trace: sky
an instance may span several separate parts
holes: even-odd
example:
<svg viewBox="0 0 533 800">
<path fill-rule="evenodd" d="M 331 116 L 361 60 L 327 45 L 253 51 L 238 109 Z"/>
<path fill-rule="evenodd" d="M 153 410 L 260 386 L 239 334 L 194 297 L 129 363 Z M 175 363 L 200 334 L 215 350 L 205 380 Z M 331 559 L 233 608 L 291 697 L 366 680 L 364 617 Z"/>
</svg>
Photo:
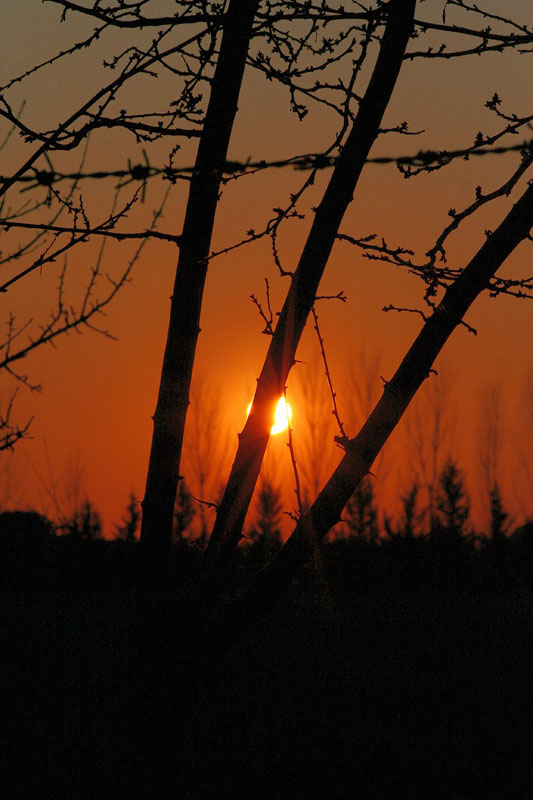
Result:
<svg viewBox="0 0 533 800">
<path fill-rule="evenodd" d="M 97 321 L 113 338 L 90 331 L 70 334 L 26 357 L 21 370 L 42 392 L 19 385 L 15 408 L 20 423 L 33 416 L 28 439 L 18 443 L 14 453 L 0 453 L 0 507 L 34 508 L 50 516 L 82 496 L 88 496 L 102 515 L 107 536 L 123 515 L 130 492 L 142 498 L 177 252 L 173 243 L 153 241 L 145 246 L 125 287 Z M 419 430 L 442 402 L 444 420 L 439 443 L 439 458 L 453 453 L 467 474 L 476 516 L 482 522 L 480 464 L 490 416 L 489 398 L 500 392 L 498 411 L 500 444 L 498 472 L 505 502 L 517 524 L 533 514 L 531 471 L 533 440 L 526 416 L 532 414 L 533 318 L 528 300 L 482 297 L 466 317 L 478 335 L 458 328 L 439 359 L 434 385 L 425 387 L 375 468 L 379 502 L 395 516 L 399 498 L 419 466 Z M 269 239 L 214 257 L 208 273 L 182 472 L 198 492 L 199 452 L 210 464 L 205 499 L 215 499 L 231 462 L 268 343 L 252 294 L 265 304 L 265 279 L 269 280 L 273 312 L 280 309 L 289 283 L 272 262 Z M 338 241 L 319 291 L 325 295 L 346 294 L 347 301 L 321 300 L 317 309 L 341 414 L 352 436 L 419 329 L 422 320 L 414 313 L 382 313 L 385 305 L 423 309 L 423 287 L 417 278 L 387 264 L 362 258 L 360 252 Z M 526 52 L 405 62 L 385 119 L 385 128 L 406 120 L 418 136 L 389 135 L 379 138 L 372 155 L 404 155 L 421 150 L 470 146 L 478 130 L 493 134 L 501 125 L 484 105 L 497 92 L 507 113 L 531 114 L 533 95 Z M 340 230 L 356 237 L 376 233 L 390 244 L 412 248 L 421 259 L 450 219 L 448 209 L 462 209 L 474 200 L 476 185 L 489 192 L 505 180 L 519 162 L 516 153 L 455 162 L 441 171 L 406 180 L 393 165 L 367 164 Z M 270 160 L 323 149 L 338 129 L 338 119 L 326 108 L 312 109 L 302 122 L 290 110 L 285 90 L 249 69 L 245 75 L 228 158 Z M 287 387 L 293 409 L 294 447 L 311 496 L 340 458 L 316 335 L 308 324 Z M 101 61 L 129 45 L 130 31 L 107 34 L 92 48 L 12 86 L 5 94 L 15 110 L 25 100 L 24 121 L 35 128 L 50 128 L 100 86 L 106 72 Z M 93 25 L 72 12 L 62 24 L 58 7 L 30 0 L 5 5 L 5 30 L 9 30 L 0 71 L 1 84 L 87 34 Z M 213 239 L 214 252 L 239 242 L 251 227 L 257 231 L 305 180 L 307 173 L 289 168 L 265 171 L 226 184 L 221 197 Z M 31 317 L 37 326 L 45 321 L 55 301 L 60 264 L 49 265 L 14 285 L 2 298 L 3 325 L 12 311 L 20 323 Z M 85 164 L 86 169 L 115 169 L 143 161 L 143 145 L 152 164 L 164 164 L 169 148 L 166 144 L 138 145 L 129 134 L 105 130 L 91 136 Z M 448 260 L 453 265 L 465 265 L 484 240 L 484 231 L 496 226 L 525 188 L 525 177 L 509 198 L 497 199 L 448 240 Z M 278 242 L 283 265 L 293 270 L 330 171 L 325 169 L 299 207 L 304 219 L 287 221 Z M 272 436 L 263 475 L 282 486 L 285 510 L 294 510 L 294 493 L 285 435 Z M 132 108 L 150 110 L 176 96 L 180 85 L 167 76 L 142 80 L 120 101 Z M 101 244 L 92 241 L 69 254 L 66 290 L 70 302 L 79 303 Z M 108 179 L 83 186 L 83 199 L 92 220 L 110 212 L 114 185 Z M 130 229 L 147 227 L 169 184 L 155 178 L 131 216 Z M 168 197 L 158 230 L 180 233 L 188 184 L 178 181 Z M 135 252 L 137 244 L 109 242 L 103 254 L 104 274 L 117 275 Z M 0 174 L 10 174 L 33 148 L 14 135 L 0 152 Z M 525 243 L 506 262 L 503 273 L 512 277 L 531 274 L 531 245 Z M 531 26 L 533 16 L 520 1 L 506 4 L 506 13 Z M 55 168 L 77 169 L 81 148 L 53 158 Z M 440 19 L 443 2 L 418 3 L 417 16 Z M 180 166 L 192 164 L 196 143 L 186 141 L 175 159 Z M 5 405 L 17 384 L 0 375 L 0 401 Z M 23 235 L 10 233 L 2 252 Z M 9 125 L 0 119 L 0 141 Z M 527 128 L 510 143 L 527 138 Z M 170 4 L 153 2 L 154 11 Z M 369 76 L 362 74 L 360 92 Z"/>
</svg>

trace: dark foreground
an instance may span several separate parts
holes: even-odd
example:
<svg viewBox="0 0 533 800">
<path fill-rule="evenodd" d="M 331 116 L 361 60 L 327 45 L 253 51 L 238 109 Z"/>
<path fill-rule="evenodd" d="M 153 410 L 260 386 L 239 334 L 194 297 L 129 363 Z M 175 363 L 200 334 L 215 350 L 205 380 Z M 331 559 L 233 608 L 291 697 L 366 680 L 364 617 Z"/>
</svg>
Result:
<svg viewBox="0 0 533 800">
<path fill-rule="evenodd" d="M 397 570 L 355 552 L 326 556 L 324 573 L 296 582 L 267 617 L 250 630 L 239 632 L 229 645 L 213 630 L 200 641 L 177 598 L 177 586 L 194 573 L 194 558 L 182 557 L 175 576 L 176 586 L 161 609 L 156 603 L 141 622 L 134 582 L 135 548 L 79 543 L 19 571 L 12 564 L 2 594 L 2 684 L 7 700 L 3 715 L 5 774 L 11 788 L 2 797 L 181 798 L 249 797 L 294 798 L 426 798 L 433 800 L 486 800 L 509 797 L 519 800 L 531 797 L 531 625 L 533 608 L 530 585 L 523 575 L 502 576 L 491 568 L 480 578 L 436 570 L 435 563 L 417 562 Z"/>
</svg>

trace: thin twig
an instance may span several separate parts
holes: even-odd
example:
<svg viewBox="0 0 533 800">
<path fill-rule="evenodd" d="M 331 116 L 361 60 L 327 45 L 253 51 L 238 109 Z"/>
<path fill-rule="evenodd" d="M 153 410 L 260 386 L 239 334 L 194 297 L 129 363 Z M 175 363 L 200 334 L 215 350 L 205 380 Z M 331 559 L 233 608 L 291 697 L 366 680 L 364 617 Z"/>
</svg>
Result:
<svg viewBox="0 0 533 800">
<path fill-rule="evenodd" d="M 304 508 L 302 498 L 301 487 L 294 448 L 293 435 L 292 437 L 293 430 L 291 426 L 291 422 L 289 410 L 289 406 L 287 400 L 287 390 L 285 386 L 284 393 L 285 407 L 287 418 L 288 439 L 287 446 L 289 449 L 291 461 L 295 482 L 295 492 L 297 500 L 298 512 L 298 517 L 301 519 L 304 515 Z"/>
<path fill-rule="evenodd" d="M 330 370 L 329 369 L 325 350 L 324 341 L 319 328 L 318 318 L 314 306 L 311 310 L 314 321 L 314 328 L 317 334 L 318 339 L 326 376 L 331 397 L 332 398 L 333 408 L 332 412 L 337 422 L 340 432 L 340 436 L 335 437 L 335 441 L 340 445 L 343 446 L 348 440 L 343 424 L 340 418 L 339 412 L 336 400 L 336 394 L 333 387 Z"/>
</svg>

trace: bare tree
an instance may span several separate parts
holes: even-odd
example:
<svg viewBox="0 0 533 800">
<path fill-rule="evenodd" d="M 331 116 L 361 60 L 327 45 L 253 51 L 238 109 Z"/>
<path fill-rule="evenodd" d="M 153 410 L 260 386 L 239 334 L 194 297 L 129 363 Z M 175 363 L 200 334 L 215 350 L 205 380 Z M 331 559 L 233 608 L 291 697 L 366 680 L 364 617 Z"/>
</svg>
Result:
<svg viewBox="0 0 533 800">
<path fill-rule="evenodd" d="M 230 0 L 218 3 L 177 1 L 170 16 L 145 1 L 88 6 L 65 0 L 52 0 L 65 18 L 74 13 L 95 26 L 86 37 L 1 87 L 0 114 L 32 146 L 2 180 L 0 198 L 24 186 L 37 198 L 29 209 L 23 204 L 2 206 L 0 225 L 36 238 L 37 258 L 28 240 L 10 251 L 7 264 L 20 255 L 29 260 L 0 286 L 4 290 L 92 239 L 104 242 L 161 239 L 180 247 L 144 497 L 141 542 L 148 563 L 160 576 L 170 548 L 176 492 L 180 478 L 184 434 L 205 283 L 211 258 L 260 239 L 271 240 L 274 265 L 290 285 L 279 315 L 262 309 L 269 345 L 204 558 L 206 598 L 216 597 L 240 538 L 267 447 L 275 404 L 285 389 L 305 325 L 319 296 L 319 287 L 334 245 L 339 242 L 370 259 L 382 261 L 419 278 L 422 308 L 386 306 L 384 310 L 418 314 L 423 327 L 356 436 L 350 438 L 341 431 L 335 440 L 345 454 L 306 513 L 300 513 L 292 536 L 258 578 L 254 591 L 266 597 L 309 557 L 313 545 L 339 520 L 343 508 L 367 473 L 413 397 L 431 373 L 437 356 L 454 330 L 465 323 L 464 316 L 481 292 L 531 298 L 533 287 L 531 277 L 508 278 L 497 272 L 514 249 L 530 238 L 533 188 L 529 186 L 465 267 L 446 255 L 458 230 L 494 200 L 508 197 L 526 178 L 533 156 L 530 140 L 508 145 L 509 136 L 528 130 L 533 114 L 520 115 L 506 109 L 496 93 L 486 104 L 496 122 L 495 132 L 475 134 L 459 149 L 423 151 L 411 156 L 383 158 L 370 153 L 378 138 L 389 134 L 410 135 L 407 123 L 384 129 L 384 116 L 405 63 L 419 59 L 463 59 L 496 51 L 527 50 L 533 40 L 529 26 L 463 2 L 445 3 L 438 22 L 415 0 L 378 0 L 370 6 L 272 0 Z M 449 220 L 421 259 L 409 247 L 390 244 L 376 234 L 356 234 L 345 217 L 367 162 L 395 163 L 407 180 L 439 171 L 456 162 L 498 152 L 499 148 L 515 154 L 517 162 L 490 192 L 476 186 L 473 200 L 463 210 L 449 209 Z M 312 107 L 327 108 L 336 118 L 337 128 L 328 145 L 317 152 L 289 156 L 274 163 L 228 162 L 228 150 L 245 70 L 257 72 L 286 91 L 292 111 L 302 120 Z M 133 43 L 110 59 L 111 79 L 77 104 L 52 130 L 41 130 L 17 111 L 8 96 L 13 87 L 30 79 L 34 72 L 67 59 L 118 29 L 130 31 Z M 262 230 L 249 229 L 244 237 L 214 254 L 211 249 L 215 217 L 224 183 L 270 168 L 279 170 L 291 165 L 306 172 L 284 208 L 277 208 Z M 139 145 L 167 143 L 167 163 L 154 168 L 147 155 L 126 169 L 99 173 L 96 179 L 117 178 L 120 194 L 107 214 L 87 209 L 76 185 L 95 176 L 80 168 L 74 173 L 58 171 L 53 163 L 56 153 L 74 151 L 91 136 L 115 130 L 134 136 Z M 9 323 L 4 369 L 68 330 L 87 327 L 129 279 L 136 253 L 118 276 L 106 283 L 106 294 L 96 295 L 96 283 L 102 279 L 101 256 L 97 254 L 85 296 L 76 312 L 64 303 L 65 270 L 61 271 L 57 308 L 43 334 L 14 350 L 25 328 Z M 158 175 L 189 188 L 184 219 L 179 233 L 158 231 L 159 209 L 142 231 L 127 229 L 149 184 Z M 322 170 L 332 170 L 322 195 L 313 206 L 312 222 L 294 271 L 287 268 L 280 253 L 279 234 L 291 220 L 300 219 L 302 198 L 308 197 Z M 159 80 L 164 74 L 180 85 L 166 107 L 158 111 L 138 110 L 121 101 L 140 79 Z M 179 144 L 198 141 L 193 167 L 175 167 Z M 51 207 L 66 218 L 34 219 Z"/>
<path fill-rule="evenodd" d="M 482 390 L 479 403 L 478 440 L 478 453 L 481 478 L 481 493 L 484 507 L 488 508 L 488 513 L 484 521 L 486 530 L 490 529 L 492 515 L 490 509 L 495 503 L 501 502 L 501 487 L 499 477 L 499 473 L 504 427 L 502 401 L 502 387 L 500 383 L 493 382 Z"/>
<path fill-rule="evenodd" d="M 416 480 L 424 495 L 423 500 L 427 513 L 426 526 L 429 530 L 436 517 L 436 499 L 439 477 L 447 460 L 456 449 L 455 433 L 456 427 L 456 416 L 452 398 L 453 380 L 447 365 L 442 367 L 422 387 L 405 418 L 404 435 L 407 472 L 407 481 Z"/>
<path fill-rule="evenodd" d="M 58 529 L 66 532 L 77 530 L 82 526 L 82 519 L 84 515 L 84 505 L 89 504 L 86 489 L 86 476 L 79 452 L 69 454 L 60 470 L 54 467 L 48 445 L 45 443 L 44 449 L 46 469 L 46 473 L 40 471 L 31 459 L 28 462 L 37 479 L 41 495 L 41 506 L 45 515 L 54 521 Z"/>
<path fill-rule="evenodd" d="M 298 453 L 298 466 L 302 480 L 302 489 L 304 498 L 312 498 L 316 496 L 327 474 L 329 468 L 333 465 L 332 458 L 335 454 L 334 437 L 337 433 L 333 416 L 331 412 L 331 400 L 323 372 L 323 365 L 319 360 L 311 363 L 300 365 L 295 371 L 296 385 L 290 387 L 289 400 L 293 399 L 298 409 L 297 419 L 293 424 L 295 428 L 294 435 Z"/>
<path fill-rule="evenodd" d="M 359 350 L 350 361 L 348 375 L 343 386 L 343 404 L 346 408 L 346 421 L 348 429 L 352 432 L 359 430 L 371 411 L 380 394 L 383 384 L 382 369 L 382 354 L 374 347 L 363 342 Z M 367 484 L 372 484 L 372 495 L 379 499 L 386 495 L 391 474 L 391 461 L 388 454 L 388 447 L 386 444 L 374 462 L 371 473 L 366 480 Z"/>
<path fill-rule="evenodd" d="M 219 391 L 214 387 L 209 385 L 205 376 L 196 374 L 190 391 L 191 407 L 187 420 L 184 442 L 183 471 L 186 477 L 187 485 L 196 502 L 197 519 L 199 524 L 198 545 L 204 549 L 219 497 L 229 443 L 229 434 L 223 417 Z"/>
<path fill-rule="evenodd" d="M 533 389 L 533 369 L 530 369 L 525 378 L 522 390 L 519 395 L 519 401 L 516 415 L 515 444 L 515 452 L 517 456 L 523 485 L 525 489 L 520 499 L 522 512 L 527 519 L 531 519 L 533 515 Z"/>
<path fill-rule="evenodd" d="M 387 7 L 387 21 L 375 67 L 365 95 L 361 100 L 358 113 L 344 144 L 321 202 L 318 207 L 297 268 L 292 276 L 290 289 L 278 320 L 258 382 L 250 414 L 239 440 L 239 447 L 219 510 L 207 552 L 211 572 L 224 570 L 238 542 L 269 437 L 274 404 L 282 393 L 295 358 L 297 347 L 308 316 L 317 296 L 317 290 L 343 218 L 372 145 L 378 134 L 383 115 L 393 90 L 413 27 L 414 3 L 393 1 Z"/>
<path fill-rule="evenodd" d="M 140 504 L 132 491 L 129 496 L 129 500 L 125 514 L 122 519 L 122 524 L 116 526 L 115 532 L 117 537 L 130 543 L 135 541 L 137 537 L 137 532 L 141 517 Z"/>
</svg>

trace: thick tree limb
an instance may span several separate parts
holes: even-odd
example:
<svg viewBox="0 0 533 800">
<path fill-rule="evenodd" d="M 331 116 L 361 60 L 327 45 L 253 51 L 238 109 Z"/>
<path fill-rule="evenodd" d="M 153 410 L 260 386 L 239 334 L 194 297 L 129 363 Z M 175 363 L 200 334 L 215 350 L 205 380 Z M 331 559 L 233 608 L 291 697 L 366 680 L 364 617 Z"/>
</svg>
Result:
<svg viewBox="0 0 533 800">
<path fill-rule="evenodd" d="M 219 55 L 203 130 L 191 179 L 189 196 L 180 243 L 180 252 L 171 304 L 171 311 L 157 404 L 154 418 L 154 427 L 144 500 L 141 533 L 141 542 L 151 563 L 164 563 L 168 556 L 171 540 L 172 526 L 190 384 L 199 329 L 200 314 L 216 208 L 218 203 L 220 186 L 239 95 L 258 0 L 231 0 L 225 20 Z"/>
</svg>

